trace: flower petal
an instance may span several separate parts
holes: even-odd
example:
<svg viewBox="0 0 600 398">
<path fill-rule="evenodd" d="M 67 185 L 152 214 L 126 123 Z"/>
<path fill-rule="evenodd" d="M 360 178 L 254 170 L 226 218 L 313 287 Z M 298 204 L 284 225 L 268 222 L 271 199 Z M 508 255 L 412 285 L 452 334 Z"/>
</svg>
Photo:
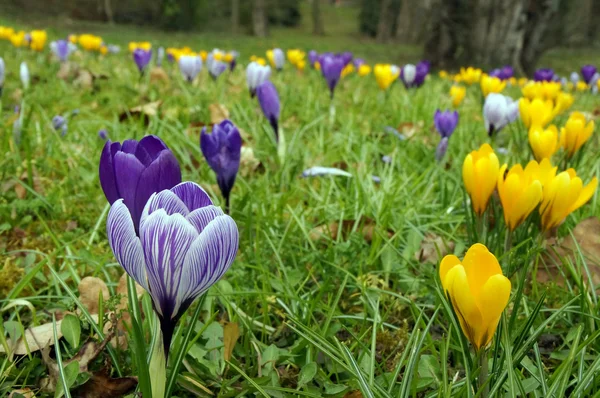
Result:
<svg viewBox="0 0 600 398">
<path fill-rule="evenodd" d="M 113 159 L 115 155 L 121 148 L 121 144 L 118 142 L 112 142 L 108 139 L 100 156 L 99 169 L 99 176 L 102 189 L 108 201 L 111 205 L 121 197 L 119 194 L 115 177 L 115 172 Z"/>
<path fill-rule="evenodd" d="M 454 255 L 450 254 L 445 256 L 442 260 L 440 264 L 439 269 L 440 279 L 445 290 L 449 289 L 448 288 L 445 283 L 446 276 L 448 272 L 455 266 L 461 263 L 458 257 Z"/>
<path fill-rule="evenodd" d="M 483 245 L 478 243 L 471 246 L 467 252 L 462 262 L 468 279 L 468 283 L 470 290 L 470 295 L 471 293 L 478 303 L 480 292 L 483 286 L 491 276 L 498 274 L 502 275 L 502 271 L 496 257 Z M 484 307 L 478 307 L 483 311 Z"/>
<path fill-rule="evenodd" d="M 183 182 L 173 187 L 171 191 L 176 194 L 187 207 L 189 210 L 191 212 L 199 208 L 212 205 L 212 201 L 204 189 L 197 184 L 192 182 Z"/>
<path fill-rule="evenodd" d="M 118 191 L 123 199 L 125 204 L 129 209 L 132 214 L 134 225 L 138 225 L 139 221 L 139 214 L 136 215 L 135 209 L 136 199 L 136 191 L 140 177 L 144 169 L 143 164 L 132 154 L 121 151 L 116 153 L 113 160 L 114 161 L 115 177 Z"/>
<path fill-rule="evenodd" d="M 486 310 L 482 311 L 483 317 L 483 322 L 485 326 L 485 332 L 481 335 L 480 342 L 480 346 L 485 346 L 491 341 L 496 329 L 501 315 L 509 301 L 511 290 L 511 284 L 509 280 L 502 275 L 495 275 L 489 278 L 481 290 L 480 303 L 481 307 Z"/>
<path fill-rule="evenodd" d="M 116 259 L 129 275 L 141 286 L 148 290 L 147 278 L 145 268 L 144 255 L 140 241 L 137 236 L 131 215 L 123 200 L 119 199 L 112 206 L 109 212 L 107 220 L 107 234 L 110 246 Z"/>
<path fill-rule="evenodd" d="M 458 317 L 465 335 L 470 342 L 477 348 L 477 338 L 482 328 L 482 316 L 480 311 L 469 288 L 469 282 L 464 267 L 460 266 L 455 266 L 447 273 L 446 280 L 448 287 L 448 291 L 455 311 Z"/>
<path fill-rule="evenodd" d="M 190 213 L 186 218 L 196 229 L 200 233 L 205 229 L 207 225 L 217 217 L 224 214 L 221 208 L 213 205 L 209 205 L 204 207 L 199 208 Z"/>
</svg>

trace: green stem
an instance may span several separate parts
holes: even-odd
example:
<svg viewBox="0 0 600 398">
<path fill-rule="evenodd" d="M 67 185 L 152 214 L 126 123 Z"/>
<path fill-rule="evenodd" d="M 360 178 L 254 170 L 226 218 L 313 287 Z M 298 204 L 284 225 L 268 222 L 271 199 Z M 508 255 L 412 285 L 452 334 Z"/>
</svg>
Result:
<svg viewBox="0 0 600 398">
<path fill-rule="evenodd" d="M 480 370 L 478 379 L 479 393 L 479 398 L 486 398 L 489 394 L 489 385 L 487 384 L 487 380 L 489 375 L 488 364 L 488 360 L 487 351 L 482 347 L 478 353 Z"/>
<path fill-rule="evenodd" d="M 505 253 L 509 252 L 512 246 L 512 231 L 507 226 L 506 232 L 504 246 L 504 251 Z"/>
<path fill-rule="evenodd" d="M 154 330 L 155 338 L 153 343 L 151 359 L 150 360 L 149 370 L 151 377 L 152 398 L 165 398 L 166 376 L 166 359 L 163 342 L 163 336 L 158 319 L 154 319 Z"/>
</svg>

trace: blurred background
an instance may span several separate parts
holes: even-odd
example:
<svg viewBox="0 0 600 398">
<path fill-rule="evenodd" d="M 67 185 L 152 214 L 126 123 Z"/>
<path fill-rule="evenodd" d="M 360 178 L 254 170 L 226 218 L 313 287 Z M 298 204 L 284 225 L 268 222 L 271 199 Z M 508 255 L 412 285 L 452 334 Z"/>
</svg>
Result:
<svg viewBox="0 0 600 398">
<path fill-rule="evenodd" d="M 367 56 L 393 58 L 373 61 L 398 62 L 419 57 L 429 59 L 435 67 L 452 69 L 464 65 L 491 67 L 510 64 L 523 74 L 530 73 L 539 63 L 540 58 L 550 49 L 563 49 L 568 52 L 555 52 L 556 61 L 572 55 L 590 62 L 597 60 L 598 49 L 593 46 L 599 39 L 600 0 L 1 0 L 0 5 L 0 22 L 9 26 L 19 23 L 29 27 L 55 28 L 59 31 L 78 33 L 85 31 L 114 36 L 118 41 L 121 26 L 140 27 L 138 39 L 145 39 L 144 35 L 175 31 L 183 41 L 217 38 L 217 42 L 227 41 L 234 49 L 236 42 L 244 44 L 250 42 L 238 40 L 246 36 L 258 37 L 261 46 L 302 46 L 323 50 L 353 50 L 354 45 L 363 49 Z"/>
</svg>

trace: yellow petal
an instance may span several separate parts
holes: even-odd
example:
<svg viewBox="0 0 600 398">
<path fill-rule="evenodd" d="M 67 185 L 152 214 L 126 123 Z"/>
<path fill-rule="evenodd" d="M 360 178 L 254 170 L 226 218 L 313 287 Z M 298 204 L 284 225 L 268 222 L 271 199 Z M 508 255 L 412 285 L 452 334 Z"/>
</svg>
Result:
<svg viewBox="0 0 600 398">
<path fill-rule="evenodd" d="M 483 326 L 478 337 L 479 345 L 475 348 L 483 347 L 487 345 L 491 340 L 495 332 L 501 315 L 509 301 L 511 289 L 511 282 L 504 276 L 500 274 L 491 276 L 486 282 L 482 288 L 481 294 L 479 302 L 482 315 L 482 320 Z"/>
<path fill-rule="evenodd" d="M 478 300 L 482 288 L 486 281 L 492 276 L 498 274 L 502 274 L 502 271 L 496 257 L 483 245 L 478 243 L 471 246 L 467 252 L 462 262 L 464 268 L 468 279 L 468 283 L 471 293 L 475 300 Z"/>
<path fill-rule="evenodd" d="M 477 341 L 477 331 L 481 329 L 483 324 L 482 319 L 482 315 L 469 288 L 469 284 L 465 270 L 462 266 L 457 265 L 448 272 L 446 278 L 446 283 L 449 287 L 448 291 L 455 311 L 458 317 L 464 333 L 468 340 L 475 345 Z"/>
<path fill-rule="evenodd" d="M 445 290 L 448 290 L 448 287 L 444 285 L 447 274 L 454 266 L 461 264 L 461 263 L 457 256 L 451 254 L 445 256 L 442 260 L 439 267 L 440 280 L 442 281 L 443 286 Z"/>
<path fill-rule="evenodd" d="M 595 176 L 581 191 L 577 200 L 570 208 L 569 213 L 573 212 L 582 206 L 589 201 L 594 194 L 596 190 L 598 185 L 598 181 Z"/>
</svg>

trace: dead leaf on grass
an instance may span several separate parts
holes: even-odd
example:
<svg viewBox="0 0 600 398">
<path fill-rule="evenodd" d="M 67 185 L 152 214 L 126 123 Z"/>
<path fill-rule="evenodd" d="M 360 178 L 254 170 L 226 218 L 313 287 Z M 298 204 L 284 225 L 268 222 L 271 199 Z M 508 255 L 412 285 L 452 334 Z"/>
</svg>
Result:
<svg viewBox="0 0 600 398">
<path fill-rule="evenodd" d="M 78 289 L 80 296 L 80 301 L 90 314 L 98 314 L 99 310 L 99 299 L 101 293 L 102 295 L 102 299 L 105 303 L 110 297 L 109 290 L 105 283 L 102 279 L 94 277 L 84 277 L 79 284 Z"/>
<path fill-rule="evenodd" d="M 454 251 L 455 243 L 451 241 L 446 241 L 441 237 L 433 233 L 427 233 L 421 242 L 419 250 L 415 254 L 415 259 L 422 263 L 427 263 L 438 264 L 444 256 Z"/>
<path fill-rule="evenodd" d="M 339 221 L 334 221 L 328 224 L 324 224 L 316 227 L 309 232 L 309 236 L 311 240 L 316 241 L 328 238 L 328 237 L 335 241 L 338 237 L 339 233 L 341 232 L 342 239 L 346 240 L 355 227 L 358 224 L 357 230 L 361 232 L 366 242 L 371 243 L 376 230 L 376 224 L 374 220 L 368 217 L 362 217 L 357 224 L 357 220 L 350 219 L 342 220 L 341 226 Z M 388 229 L 387 233 L 388 237 L 392 237 L 394 232 Z"/>
<path fill-rule="evenodd" d="M 131 108 L 127 111 L 123 112 L 119 115 L 119 121 L 122 122 L 130 118 L 143 118 L 145 125 L 149 124 L 149 118 L 158 114 L 159 107 L 160 107 L 163 101 L 161 100 L 152 102 L 148 103 Z"/>
<path fill-rule="evenodd" d="M 210 119 L 212 124 L 217 124 L 221 122 L 226 119 L 229 119 L 230 115 L 228 110 L 224 105 L 220 104 L 210 104 L 209 107 L 210 115 Z"/>
<path fill-rule="evenodd" d="M 234 322 L 229 322 L 224 326 L 223 330 L 223 334 L 224 352 L 223 350 L 224 360 L 226 361 L 230 360 L 232 353 L 237 341 L 240 336 L 240 332 L 238 324 Z"/>
<path fill-rule="evenodd" d="M 25 388 L 21 389 L 13 390 L 8 396 L 8 398 L 34 398 L 36 397 L 34 393 L 31 389 L 28 388 Z"/>
<path fill-rule="evenodd" d="M 153 82 L 167 82 L 169 81 L 169 77 L 165 70 L 160 67 L 155 67 L 151 69 L 150 74 L 150 81 Z"/>
</svg>

